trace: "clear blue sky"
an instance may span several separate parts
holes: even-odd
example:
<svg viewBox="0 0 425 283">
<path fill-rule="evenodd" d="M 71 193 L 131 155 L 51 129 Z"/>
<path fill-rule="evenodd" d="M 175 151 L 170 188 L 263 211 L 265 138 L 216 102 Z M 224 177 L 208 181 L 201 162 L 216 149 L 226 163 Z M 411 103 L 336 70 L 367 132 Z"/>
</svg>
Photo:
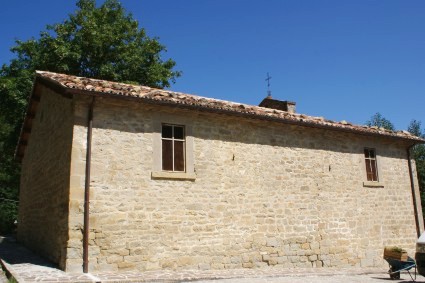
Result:
<svg viewBox="0 0 425 283">
<path fill-rule="evenodd" d="M 411 119 L 421 120 L 425 127 L 425 1 L 419 0 L 402 1 L 326 0 L 254 0 L 177 0 L 148 1 L 122 0 L 124 7 L 131 12 L 150 36 L 157 36 L 168 50 L 164 58 L 172 57 L 177 63 L 177 69 L 183 71 L 183 76 L 172 86 L 172 90 L 256 105 L 266 96 L 267 88 L 265 80 L 267 71 L 272 76 L 271 87 L 273 98 L 296 101 L 298 112 L 339 121 L 345 120 L 361 125 L 377 111 L 393 122 L 397 129 L 406 129 Z M 12 1 L 0 0 L 0 64 L 7 63 L 14 56 L 9 50 L 15 39 L 27 40 L 32 36 L 37 37 L 46 24 L 60 22 L 76 9 L 74 1 L 66 0 Z"/>
</svg>

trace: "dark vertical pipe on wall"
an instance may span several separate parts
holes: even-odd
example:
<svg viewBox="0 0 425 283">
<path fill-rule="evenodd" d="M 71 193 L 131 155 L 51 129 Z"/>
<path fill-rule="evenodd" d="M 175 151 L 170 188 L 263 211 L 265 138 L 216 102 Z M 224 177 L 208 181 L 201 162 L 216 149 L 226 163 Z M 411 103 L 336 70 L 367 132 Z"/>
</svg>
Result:
<svg viewBox="0 0 425 283">
<path fill-rule="evenodd" d="M 84 223 L 83 246 L 83 272 L 88 274 L 88 250 L 89 228 L 89 215 L 90 193 L 90 182 L 91 160 L 92 134 L 93 112 L 95 98 L 93 96 L 90 104 L 88 113 L 87 136 L 87 144 L 86 159 L 85 182 L 85 186 L 84 209 Z"/>
<path fill-rule="evenodd" d="M 416 225 L 417 237 L 419 238 L 421 234 L 419 222 L 418 212 L 416 199 L 416 195 L 414 183 L 414 178 L 412 169 L 411 156 L 411 152 L 410 154 L 411 148 L 415 145 L 412 145 L 407 148 L 407 156 L 408 160 L 409 174 L 410 178 L 412 195 L 413 201 L 414 210 L 415 220 Z"/>
</svg>

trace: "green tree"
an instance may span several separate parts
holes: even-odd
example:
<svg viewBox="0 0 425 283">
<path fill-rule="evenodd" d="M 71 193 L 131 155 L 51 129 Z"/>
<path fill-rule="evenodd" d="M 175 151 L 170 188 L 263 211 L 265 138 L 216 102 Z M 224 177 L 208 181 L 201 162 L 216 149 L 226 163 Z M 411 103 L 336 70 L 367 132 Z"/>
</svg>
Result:
<svg viewBox="0 0 425 283">
<path fill-rule="evenodd" d="M 47 26 L 47 30 L 40 33 L 39 39 L 33 39 L 26 41 L 17 41 L 17 45 L 11 49 L 17 56 L 10 65 L 11 70 L 44 70 L 121 82 L 128 82 L 161 88 L 170 86 L 170 81 L 174 82 L 175 78 L 179 76 L 180 72 L 172 70 L 176 63 L 170 59 L 165 61 L 161 60 L 161 54 L 165 51 L 165 47 L 158 42 L 157 38 L 149 38 L 143 28 L 139 28 L 137 21 L 133 19 L 131 14 L 128 14 L 117 0 L 107 0 L 98 9 L 94 0 L 79 0 L 77 4 L 78 10 L 62 23 Z"/>
<path fill-rule="evenodd" d="M 175 62 L 171 59 L 163 60 L 162 56 L 166 49 L 157 39 L 148 37 L 144 29 L 139 27 L 138 22 L 122 6 L 117 0 L 106 0 L 101 6 L 96 6 L 95 0 L 79 0 L 76 4 L 78 9 L 61 23 L 49 25 L 40 33 L 39 37 L 24 41 L 16 41 L 16 45 L 10 49 L 17 56 L 8 64 L 4 64 L 0 70 L 0 233 L 10 229 L 17 212 L 14 200 L 18 199 L 19 176 L 19 165 L 14 161 L 13 157 L 29 96 L 34 78 L 35 70 L 44 70 L 113 81 L 124 82 L 162 88 L 170 86 L 182 73 L 174 70 Z"/>
<path fill-rule="evenodd" d="M 11 72 L 9 77 L 0 72 L 0 234 L 10 232 L 17 215 L 17 206 L 19 182 L 19 165 L 14 159 L 14 154 L 21 125 L 24 111 L 26 107 L 27 102 L 26 98 L 31 88 L 32 79 L 28 72 L 23 70 L 16 72 Z"/>
<path fill-rule="evenodd" d="M 423 211 L 423 215 L 425 215 L 425 144 L 414 145 L 412 152 L 415 160 L 417 171 L 419 186 Z M 412 120 L 408 127 L 408 131 L 412 134 L 419 137 L 425 138 L 425 129 L 421 130 L 421 121 L 416 120 Z"/>
<path fill-rule="evenodd" d="M 391 130 L 394 131 L 395 129 L 394 125 L 388 120 L 384 117 L 378 112 L 372 116 L 370 120 L 366 122 L 366 125 L 369 126 L 374 126 L 387 129 L 387 130 Z"/>
</svg>

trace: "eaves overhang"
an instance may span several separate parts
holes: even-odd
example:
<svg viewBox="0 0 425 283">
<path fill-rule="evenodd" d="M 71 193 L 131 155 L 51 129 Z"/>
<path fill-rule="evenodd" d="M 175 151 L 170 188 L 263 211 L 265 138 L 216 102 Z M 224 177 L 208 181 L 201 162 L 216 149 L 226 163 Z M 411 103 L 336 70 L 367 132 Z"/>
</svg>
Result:
<svg viewBox="0 0 425 283">
<path fill-rule="evenodd" d="M 200 96 L 142 86 L 107 81 L 74 76 L 49 72 L 37 71 L 32 92 L 15 155 L 18 160 L 22 159 L 32 128 L 32 124 L 41 96 L 40 85 L 43 85 L 66 97 L 70 97 L 74 95 L 91 96 L 129 100 L 150 104 L 160 105 L 198 111 L 229 115 L 260 120 L 269 121 L 312 128 L 317 128 L 363 135 L 399 140 L 411 145 L 425 143 L 425 139 L 417 137 L 406 131 L 392 131 L 382 128 L 351 124 L 345 121 L 337 122 L 323 118 L 262 107 L 209 98 Z"/>
</svg>

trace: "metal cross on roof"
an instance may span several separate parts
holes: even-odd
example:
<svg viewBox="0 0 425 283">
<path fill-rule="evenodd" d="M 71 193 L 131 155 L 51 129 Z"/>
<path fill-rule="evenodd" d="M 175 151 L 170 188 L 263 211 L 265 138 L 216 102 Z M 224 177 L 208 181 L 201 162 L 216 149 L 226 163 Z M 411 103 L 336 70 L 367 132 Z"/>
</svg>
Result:
<svg viewBox="0 0 425 283">
<path fill-rule="evenodd" d="M 270 85 L 270 81 L 272 77 L 271 78 L 269 74 L 267 71 L 267 76 L 265 80 L 267 81 L 267 88 L 268 86 L 267 93 L 270 98 L 271 96 Z"/>
</svg>

